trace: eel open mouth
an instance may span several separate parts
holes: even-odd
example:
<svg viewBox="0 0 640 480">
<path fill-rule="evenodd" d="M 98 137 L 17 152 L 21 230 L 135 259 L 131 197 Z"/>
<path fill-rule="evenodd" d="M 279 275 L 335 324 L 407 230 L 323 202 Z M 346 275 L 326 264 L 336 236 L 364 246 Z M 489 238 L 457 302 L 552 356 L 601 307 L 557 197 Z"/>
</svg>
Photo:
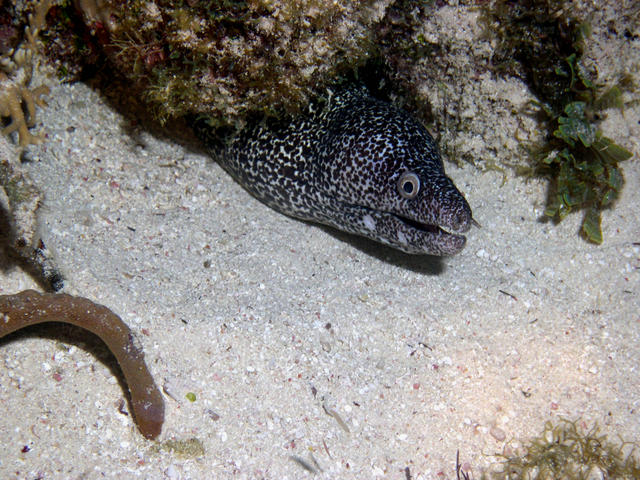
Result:
<svg viewBox="0 0 640 480">
<path fill-rule="evenodd" d="M 387 244 L 407 253 L 413 254 L 446 256 L 455 255 L 463 249 L 466 243 L 466 236 L 456 233 L 452 233 L 444 229 L 448 227 L 432 224 L 427 224 L 390 212 L 375 212 L 370 210 L 370 215 L 375 221 L 372 229 L 364 235 Z M 469 230 L 462 227 L 462 231 Z"/>
<path fill-rule="evenodd" d="M 442 230 L 444 233 L 448 233 L 443 230 L 440 226 L 431 224 L 425 224 L 409 218 L 397 215 L 396 216 L 399 220 L 413 228 L 426 232 L 435 233 Z"/>
<path fill-rule="evenodd" d="M 338 222 L 333 218 L 323 219 L 323 223 L 347 232 L 363 236 L 387 245 L 406 253 L 418 255 L 449 256 L 457 254 L 465 247 L 466 237 L 460 233 L 466 232 L 475 223 L 470 216 L 453 217 L 453 222 L 445 221 L 445 225 L 428 224 L 393 212 L 374 209 L 366 206 L 341 203 L 338 207 L 339 212 L 347 212 L 347 215 L 337 216 L 342 221 Z M 317 219 L 310 219 L 305 220 L 317 221 Z"/>
<path fill-rule="evenodd" d="M 466 243 L 466 236 L 447 230 L 439 225 L 422 223 L 416 220 L 397 215 L 394 215 L 398 222 L 402 224 L 404 228 L 399 230 L 399 239 L 406 238 L 410 246 L 419 250 L 411 253 L 419 253 L 435 255 L 453 255 L 460 252 L 464 247 Z"/>
</svg>

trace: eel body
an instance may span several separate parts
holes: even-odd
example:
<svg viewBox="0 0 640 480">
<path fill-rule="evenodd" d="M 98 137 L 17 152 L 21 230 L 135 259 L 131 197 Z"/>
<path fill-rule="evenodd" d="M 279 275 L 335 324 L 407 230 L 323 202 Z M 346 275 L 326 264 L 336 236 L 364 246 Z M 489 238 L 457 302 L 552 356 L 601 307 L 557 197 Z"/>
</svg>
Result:
<svg viewBox="0 0 640 480">
<path fill-rule="evenodd" d="M 195 130 L 224 169 L 250 193 L 275 210 L 298 219 L 324 224 L 354 234 L 366 237 L 411 254 L 452 255 L 464 249 L 466 238 L 462 235 L 474 222 L 469 204 L 445 173 L 443 163 L 433 138 L 421 124 L 406 113 L 390 104 L 371 97 L 364 87 L 352 86 L 330 93 L 324 102 L 312 105 L 306 113 L 285 124 L 267 121 L 248 127 L 223 145 L 216 141 L 204 122 L 196 122 Z"/>
</svg>

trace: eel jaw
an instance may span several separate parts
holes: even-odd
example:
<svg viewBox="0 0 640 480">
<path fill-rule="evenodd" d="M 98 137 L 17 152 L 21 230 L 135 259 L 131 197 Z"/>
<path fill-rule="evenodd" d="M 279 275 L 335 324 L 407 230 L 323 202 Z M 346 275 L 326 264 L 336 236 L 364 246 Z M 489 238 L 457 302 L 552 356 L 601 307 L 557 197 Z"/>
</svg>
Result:
<svg viewBox="0 0 640 480">
<path fill-rule="evenodd" d="M 420 255 L 449 256 L 457 254 L 465 247 L 466 237 L 458 233 L 451 233 L 445 229 L 464 232 L 470 228 L 470 220 L 464 223 L 457 228 L 444 225 L 426 224 L 393 212 L 378 210 L 365 206 L 354 204 L 338 203 L 321 217 L 298 217 L 304 220 L 318 222 L 352 234 L 362 236 L 409 254 Z"/>
<path fill-rule="evenodd" d="M 455 233 L 451 233 L 443 229 L 440 225 L 424 224 L 415 220 L 390 212 L 376 210 L 366 207 L 351 206 L 352 210 L 357 208 L 359 221 L 347 228 L 343 225 L 331 224 L 342 230 L 357 234 L 387 245 L 406 253 L 419 255 L 450 256 L 458 253 L 465 247 L 466 241 L 465 236 Z"/>
<path fill-rule="evenodd" d="M 398 240 L 401 244 L 398 248 L 408 253 L 444 256 L 454 255 L 460 252 L 466 245 L 466 236 L 446 230 L 440 225 L 422 223 L 416 220 L 391 213 L 387 213 L 393 218 L 393 223 L 397 224 L 397 236 Z M 467 231 L 468 227 L 460 230 Z"/>
</svg>

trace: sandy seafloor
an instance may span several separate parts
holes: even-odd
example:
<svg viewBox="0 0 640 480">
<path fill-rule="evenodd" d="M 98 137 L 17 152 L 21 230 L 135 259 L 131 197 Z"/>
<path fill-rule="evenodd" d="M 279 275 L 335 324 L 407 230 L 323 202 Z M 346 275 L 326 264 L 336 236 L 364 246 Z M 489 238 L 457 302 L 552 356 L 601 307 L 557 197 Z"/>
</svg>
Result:
<svg viewBox="0 0 640 480">
<path fill-rule="evenodd" d="M 546 184 L 512 177 L 503 186 L 501 174 L 448 164 L 448 173 L 467 197 L 482 228 L 469 231 L 467 249 L 453 258 L 415 257 L 282 216 L 253 199 L 202 152 L 135 128 L 86 85 L 54 85 L 49 107 L 39 115 L 49 137 L 44 145 L 30 148 L 25 169 L 47 197 L 42 213 L 43 236 L 67 278 L 65 292 L 86 296 L 113 309 L 131 326 L 143 345 L 152 374 L 165 391 L 166 423 L 158 442 L 145 441 L 121 406 L 124 392 L 114 373 L 114 360 L 94 337 L 61 325 L 18 333 L 0 342 L 0 479 L 160 478 L 179 479 L 227 478 L 250 479 L 352 478 L 455 479 L 455 454 L 477 476 L 501 453 L 540 433 L 546 422 L 566 418 L 588 427 L 596 423 L 614 439 L 640 440 L 640 215 L 639 210 L 640 166 L 635 158 L 622 164 L 627 184 L 616 208 L 603 214 L 604 244 L 596 247 L 576 237 L 581 215 L 572 215 L 559 225 L 542 222 Z M 33 279 L 4 257 L 0 275 L 2 294 L 37 287 Z M 618 130 L 618 142 L 637 151 L 638 109 L 625 112 L 632 129 Z M 200 440 L 204 452 L 178 453 L 165 442 L 194 439 Z M 294 457 L 314 466 L 316 474 L 308 473 Z M 334 410 L 348 430 L 326 412 Z"/>
</svg>

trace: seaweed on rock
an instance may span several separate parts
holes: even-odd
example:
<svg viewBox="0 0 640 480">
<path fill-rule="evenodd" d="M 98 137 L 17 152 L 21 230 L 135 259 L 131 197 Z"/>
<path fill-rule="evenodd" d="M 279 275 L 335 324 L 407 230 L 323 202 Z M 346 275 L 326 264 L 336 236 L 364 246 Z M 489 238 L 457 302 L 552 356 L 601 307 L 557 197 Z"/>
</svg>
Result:
<svg viewBox="0 0 640 480">
<path fill-rule="evenodd" d="M 7 4 L 0 7 L 0 70 L 0 118 L 6 123 L 0 130 L 6 137 L 0 137 L 0 238 L 35 270 L 38 277 L 46 283 L 47 288 L 58 290 L 63 286 L 62 276 L 55 265 L 50 252 L 40 237 L 37 215 L 42 201 L 41 193 L 21 167 L 18 159 L 21 150 L 28 145 L 41 142 L 44 136 L 32 132 L 36 123 L 36 107 L 45 107 L 43 96 L 49 93 L 47 85 L 32 86 L 32 77 L 37 64 L 36 55 L 39 49 L 38 35 L 45 22 L 45 16 L 51 4 L 51 0 L 41 0 L 24 6 L 31 11 L 26 17 L 28 25 L 24 26 L 19 16 Z M 10 144 L 11 134 L 17 135 L 19 149 Z"/>
<path fill-rule="evenodd" d="M 498 0 L 484 7 L 484 20 L 487 26 L 488 35 L 496 35 L 498 42 L 493 58 L 493 67 L 496 72 L 515 76 L 523 79 L 538 98 L 537 104 L 546 117 L 544 124 L 549 129 L 545 143 L 536 150 L 531 171 L 520 167 L 521 171 L 544 175 L 551 180 L 545 215 L 559 222 L 574 210 L 585 210 L 581 233 L 586 239 L 597 244 L 602 244 L 601 211 L 612 206 L 622 189 L 625 180 L 618 164 L 633 154 L 604 136 L 598 128 L 599 113 L 612 106 L 621 107 L 620 89 L 617 85 L 607 89 L 597 84 L 595 66 L 590 71 L 582 62 L 585 41 L 589 34 L 589 24 L 568 14 L 564 2 L 557 0 L 520 0 L 516 2 Z"/>
<path fill-rule="evenodd" d="M 360 0 L 346 3 L 321 0 L 266 0 L 207 2 L 185 2 L 181 0 L 148 1 L 144 0 L 84 0 L 75 3 L 115 69 L 130 80 L 161 120 L 192 114 L 206 114 L 215 126 L 242 126 L 250 114 L 280 115 L 299 111 L 343 73 L 366 61 L 373 51 L 374 33 L 372 26 L 381 20 L 391 0 Z"/>
</svg>

